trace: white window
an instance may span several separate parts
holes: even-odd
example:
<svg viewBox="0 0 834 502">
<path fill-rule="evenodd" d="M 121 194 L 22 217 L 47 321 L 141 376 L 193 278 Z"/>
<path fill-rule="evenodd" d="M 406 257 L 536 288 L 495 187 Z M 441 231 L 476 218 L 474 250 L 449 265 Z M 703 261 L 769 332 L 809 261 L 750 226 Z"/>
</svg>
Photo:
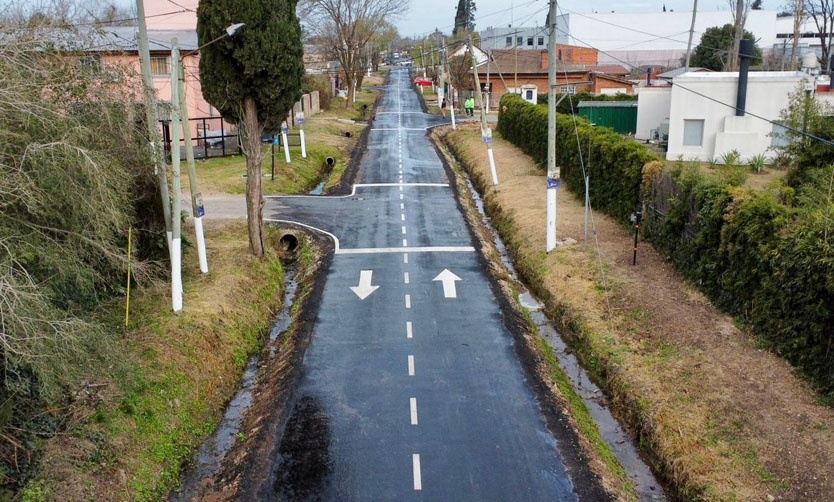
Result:
<svg viewBox="0 0 834 502">
<path fill-rule="evenodd" d="M 683 140 L 683 146 L 703 146 L 704 119 L 684 119 Z"/>
<path fill-rule="evenodd" d="M 508 36 L 507 38 L 506 36 L 506 41 L 505 46 L 508 47 L 512 47 L 512 42 L 513 38 L 512 36 Z"/>
<path fill-rule="evenodd" d="M 533 46 L 533 42 L 534 38 L 532 37 L 528 37 L 527 40 L 527 46 Z"/>
<path fill-rule="evenodd" d="M 537 40 L 537 45 L 540 46 L 544 45 L 544 37 L 540 36 L 539 36 Z"/>
<path fill-rule="evenodd" d="M 561 91 L 562 93 L 567 94 L 576 94 L 577 90 L 575 85 L 565 85 L 567 86 L 562 86 Z"/>
</svg>

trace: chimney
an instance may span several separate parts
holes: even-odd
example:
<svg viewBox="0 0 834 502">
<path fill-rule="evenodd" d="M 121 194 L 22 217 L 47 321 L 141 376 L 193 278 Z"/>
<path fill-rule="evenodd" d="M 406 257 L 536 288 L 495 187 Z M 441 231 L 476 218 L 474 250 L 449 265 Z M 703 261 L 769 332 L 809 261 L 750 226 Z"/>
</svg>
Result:
<svg viewBox="0 0 834 502">
<path fill-rule="evenodd" d="M 739 52 L 740 68 L 739 70 L 736 109 L 736 116 L 744 116 L 745 112 L 747 89 L 748 76 L 750 63 L 754 56 L 754 41 L 747 39 L 741 39 L 739 46 Z"/>
<path fill-rule="evenodd" d="M 549 67 L 549 54 L 547 50 L 542 50 L 541 53 L 541 68 L 546 71 Z"/>
<path fill-rule="evenodd" d="M 652 67 L 648 67 L 647 70 L 647 87 L 653 86 L 652 85 Z"/>
</svg>

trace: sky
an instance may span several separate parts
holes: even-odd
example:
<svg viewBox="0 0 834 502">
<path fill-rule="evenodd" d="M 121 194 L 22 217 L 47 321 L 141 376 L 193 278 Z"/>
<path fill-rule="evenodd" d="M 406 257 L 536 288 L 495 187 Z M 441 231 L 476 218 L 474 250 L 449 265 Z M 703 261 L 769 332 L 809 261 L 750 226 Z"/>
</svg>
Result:
<svg viewBox="0 0 834 502">
<path fill-rule="evenodd" d="M 518 27 L 545 26 L 549 0 L 475 0 L 476 10 L 475 16 L 476 32 L 491 27 L 500 27 L 511 25 Z M 402 37 L 421 37 L 432 33 L 436 27 L 448 35 L 452 31 L 458 0 L 409 0 L 410 10 L 402 17 L 393 21 Z M 665 3 L 666 9 L 680 12 L 692 12 L 693 0 L 560 0 L 557 5 L 559 14 L 574 12 L 584 13 L 617 11 L 622 12 L 661 12 Z M 699 0 L 698 11 L 730 10 L 728 0 Z M 778 10 L 783 4 L 787 4 L 789 0 L 766 0 L 762 3 L 765 9 Z"/>
</svg>

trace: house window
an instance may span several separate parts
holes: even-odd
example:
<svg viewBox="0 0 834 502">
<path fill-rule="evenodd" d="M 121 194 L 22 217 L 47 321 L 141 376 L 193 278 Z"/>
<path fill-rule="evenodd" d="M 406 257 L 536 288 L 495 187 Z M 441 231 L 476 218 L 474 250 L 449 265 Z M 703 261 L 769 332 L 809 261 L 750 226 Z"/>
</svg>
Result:
<svg viewBox="0 0 834 502">
<path fill-rule="evenodd" d="M 772 125 L 771 138 L 771 147 L 778 148 L 784 147 L 790 145 L 791 141 L 790 137 L 788 135 L 788 131 L 786 127 L 782 124 L 778 122 L 774 122 Z"/>
<path fill-rule="evenodd" d="M 544 45 L 544 38 L 543 36 L 539 36 L 537 41 L 537 45 L 541 46 Z"/>
<path fill-rule="evenodd" d="M 508 47 L 512 47 L 512 36 L 508 36 L 507 38 L 506 36 L 506 42 L 505 46 Z"/>
<path fill-rule="evenodd" d="M 567 85 L 562 87 L 562 93 L 567 94 L 576 94 L 577 90 L 575 85 Z"/>
<path fill-rule="evenodd" d="M 702 119 L 684 119 L 683 140 L 683 146 L 702 146 L 703 142 L 704 120 Z"/>
<path fill-rule="evenodd" d="M 533 46 L 533 37 L 528 37 L 527 40 L 527 46 Z"/>
<path fill-rule="evenodd" d="M 516 38 L 516 44 L 517 46 L 521 46 L 523 42 L 523 37 L 520 36 Z"/>
<path fill-rule="evenodd" d="M 151 57 L 150 62 L 151 70 L 153 75 L 162 76 L 171 75 L 170 58 L 167 56 L 158 56 L 156 57 Z"/>
</svg>

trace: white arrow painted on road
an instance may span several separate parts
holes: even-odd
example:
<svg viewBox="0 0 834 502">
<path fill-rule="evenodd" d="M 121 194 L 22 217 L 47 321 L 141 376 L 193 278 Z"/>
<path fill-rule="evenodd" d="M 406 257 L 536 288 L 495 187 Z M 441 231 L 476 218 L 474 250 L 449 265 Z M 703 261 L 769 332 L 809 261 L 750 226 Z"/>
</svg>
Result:
<svg viewBox="0 0 834 502">
<path fill-rule="evenodd" d="M 360 273 L 359 284 L 349 288 L 362 300 L 366 299 L 366 298 L 380 287 L 371 285 L 373 270 L 362 270 Z"/>
<path fill-rule="evenodd" d="M 462 279 L 447 269 L 445 269 L 432 280 L 434 281 L 441 281 L 443 288 L 445 298 L 457 298 L 455 282 L 462 280 Z"/>
</svg>

